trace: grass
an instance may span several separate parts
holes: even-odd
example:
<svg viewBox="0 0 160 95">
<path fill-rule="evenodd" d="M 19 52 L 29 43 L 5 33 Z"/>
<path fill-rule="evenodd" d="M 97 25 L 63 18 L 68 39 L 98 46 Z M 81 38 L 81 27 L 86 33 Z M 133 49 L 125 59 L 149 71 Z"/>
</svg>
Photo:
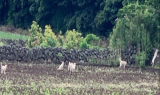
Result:
<svg viewBox="0 0 160 95">
<path fill-rule="evenodd" d="M 0 38 L 2 39 L 6 39 L 19 40 L 19 39 L 24 40 L 28 40 L 28 36 L 17 34 L 5 32 L 0 31 Z"/>
</svg>

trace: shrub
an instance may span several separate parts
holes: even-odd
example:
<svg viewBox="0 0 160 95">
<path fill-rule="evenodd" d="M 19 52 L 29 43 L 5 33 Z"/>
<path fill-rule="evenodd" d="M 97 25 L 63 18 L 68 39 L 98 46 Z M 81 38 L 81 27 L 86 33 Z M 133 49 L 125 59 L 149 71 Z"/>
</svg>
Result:
<svg viewBox="0 0 160 95">
<path fill-rule="evenodd" d="M 64 42 L 64 36 L 62 35 L 62 31 L 60 31 L 58 35 L 58 46 L 62 46 L 63 48 Z"/>
<path fill-rule="evenodd" d="M 29 33 L 30 33 L 28 40 L 27 47 L 31 48 L 36 46 L 40 46 L 41 43 L 43 43 L 44 39 L 42 32 L 41 26 L 40 28 L 39 25 L 34 21 L 33 20 L 31 27 L 31 29 L 29 29 Z"/>
<path fill-rule="evenodd" d="M 46 25 L 45 28 L 45 30 L 44 35 L 47 41 L 47 44 L 52 47 L 55 47 L 57 44 L 57 38 L 55 34 L 52 30 L 50 25 Z"/>
<path fill-rule="evenodd" d="M 48 42 L 44 42 L 39 45 L 42 47 L 48 47 L 50 46 L 46 43 Z"/>
<path fill-rule="evenodd" d="M 71 48 L 75 48 L 75 49 L 79 48 L 80 42 L 82 41 L 83 37 L 81 36 L 82 34 L 77 32 L 77 30 L 76 32 L 74 28 L 73 30 L 67 30 L 66 35 L 65 33 L 66 43 L 65 44 L 67 49 L 70 50 Z"/>
<path fill-rule="evenodd" d="M 61 59 L 62 59 L 62 55 L 63 57 L 62 53 L 59 52 L 57 55 L 58 58 Z"/>
<path fill-rule="evenodd" d="M 57 42 L 57 40 L 52 38 L 47 38 L 47 42 L 49 46 L 54 47 L 56 46 Z"/>
<path fill-rule="evenodd" d="M 86 40 L 88 44 L 92 44 L 93 41 L 98 41 L 99 39 L 100 38 L 93 34 L 89 34 L 85 37 L 85 41 Z"/>
<path fill-rule="evenodd" d="M 94 46 L 92 43 L 95 41 L 98 41 L 99 39 L 100 38 L 93 34 L 89 34 L 81 41 L 80 46 L 81 49 L 93 48 L 91 49 L 95 48 L 99 49 L 99 47 L 98 46 Z"/>
<path fill-rule="evenodd" d="M 0 42 L 0 46 L 3 46 L 3 42 Z"/>
<path fill-rule="evenodd" d="M 139 63 L 140 68 L 144 68 L 145 66 L 145 62 L 147 58 L 146 53 L 143 51 L 138 54 L 140 55 L 136 55 L 135 60 L 136 58 L 136 63 Z"/>
<path fill-rule="evenodd" d="M 83 39 L 80 44 L 80 48 L 83 49 L 87 49 L 91 46 L 88 44 L 87 45 L 87 41 Z"/>
</svg>

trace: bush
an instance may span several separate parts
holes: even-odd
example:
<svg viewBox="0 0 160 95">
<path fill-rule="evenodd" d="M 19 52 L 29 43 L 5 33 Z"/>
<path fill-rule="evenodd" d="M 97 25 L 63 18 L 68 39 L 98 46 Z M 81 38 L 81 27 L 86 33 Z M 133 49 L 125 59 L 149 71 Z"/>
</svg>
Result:
<svg viewBox="0 0 160 95">
<path fill-rule="evenodd" d="M 63 57 L 62 53 L 59 52 L 57 55 L 58 58 L 61 59 L 62 59 L 62 55 Z"/>
<path fill-rule="evenodd" d="M 65 45 L 68 50 L 70 50 L 72 48 L 78 49 L 81 41 L 82 41 L 83 37 L 81 36 L 82 34 L 77 32 L 77 30 L 76 32 L 74 28 L 73 30 L 67 30 L 66 34 L 65 35 L 66 41 Z"/>
<path fill-rule="evenodd" d="M 137 54 L 135 58 L 136 59 L 136 63 L 139 63 L 140 68 L 144 68 L 145 66 L 145 62 L 147 58 L 146 53 L 143 51 L 144 52 L 140 52 L 138 56 Z"/>
<path fill-rule="evenodd" d="M 87 44 L 86 40 L 83 39 L 80 44 L 80 48 L 83 49 L 87 49 L 91 46 L 88 44 Z"/>
<path fill-rule="evenodd" d="M 50 46 L 46 43 L 48 42 L 44 42 L 39 45 L 42 47 L 48 47 Z"/>
<path fill-rule="evenodd" d="M 94 46 L 93 47 L 92 42 L 100 40 L 98 39 L 100 38 L 93 34 L 89 34 L 81 41 L 80 46 L 80 48 L 83 49 L 91 48 L 91 49 L 95 48 L 99 49 L 99 47 L 98 46 Z"/>
<path fill-rule="evenodd" d="M 0 42 L 0 46 L 3 46 L 3 42 Z"/>
<path fill-rule="evenodd" d="M 100 38 L 93 34 L 89 34 L 85 37 L 85 41 L 86 40 L 88 44 L 92 44 L 93 41 L 98 41 L 99 39 Z"/>
<path fill-rule="evenodd" d="M 55 47 L 57 44 L 57 38 L 55 34 L 52 30 L 50 25 L 46 25 L 45 28 L 45 30 L 44 35 L 47 41 L 48 46 Z"/>
<path fill-rule="evenodd" d="M 40 46 L 41 43 L 43 43 L 44 39 L 42 32 L 41 26 L 40 28 L 39 25 L 34 21 L 33 20 L 31 27 L 31 29 L 29 29 L 29 33 L 30 33 L 28 40 L 27 47 L 31 48 L 36 46 Z"/>
<path fill-rule="evenodd" d="M 64 43 L 64 36 L 62 35 L 62 31 L 60 31 L 58 35 L 58 44 L 56 45 L 61 46 L 63 47 Z"/>
</svg>

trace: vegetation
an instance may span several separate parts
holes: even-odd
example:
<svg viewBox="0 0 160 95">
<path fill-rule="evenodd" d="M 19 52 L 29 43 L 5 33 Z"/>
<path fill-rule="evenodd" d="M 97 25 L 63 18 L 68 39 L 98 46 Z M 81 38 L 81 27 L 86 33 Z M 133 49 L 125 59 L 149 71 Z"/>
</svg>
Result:
<svg viewBox="0 0 160 95">
<path fill-rule="evenodd" d="M 53 47 L 55 47 L 57 44 L 57 38 L 55 34 L 52 30 L 50 25 L 46 25 L 45 28 L 45 30 L 44 35 L 46 40 L 47 38 L 47 45 Z"/>
<path fill-rule="evenodd" d="M 81 41 L 80 46 L 80 48 L 83 49 L 96 48 L 97 48 L 97 47 L 93 45 L 92 46 L 93 42 L 95 43 L 95 41 L 98 41 L 99 39 L 100 38 L 93 34 L 89 34 Z"/>
<path fill-rule="evenodd" d="M 160 50 L 160 23 L 159 25 L 160 4 L 159 0 L 0 0 L 0 25 L 10 25 L 20 29 L 29 29 L 29 36 L 25 36 L 17 34 L 7 33 L 0 31 L 0 39 L 9 39 L 16 40 L 20 39 L 24 40 L 28 40 L 27 45 L 30 48 L 39 46 L 46 47 L 57 47 L 55 46 L 66 48 L 69 50 L 73 48 L 76 49 L 91 49 L 95 48 L 97 49 L 102 48 L 99 46 L 100 36 L 106 37 L 109 41 L 109 47 L 112 49 L 125 49 L 133 45 L 137 50 L 137 54 L 132 56 L 136 63 L 142 70 L 151 59 L 153 48 L 156 48 Z M 130 68 L 125 71 L 114 67 L 78 66 L 75 73 L 70 74 L 66 69 L 61 72 L 57 71 L 58 66 L 54 65 L 32 64 L 27 65 L 25 64 L 12 64 L 8 63 L 9 67 L 6 75 L 0 75 L 0 95 L 27 95 L 31 94 L 56 95 L 68 95 L 72 94 L 77 95 L 93 95 L 91 94 L 100 95 L 128 95 L 132 94 L 139 95 L 156 95 L 160 93 L 158 82 L 159 82 L 159 76 L 153 76 L 151 68 L 145 70 L 141 75 L 137 69 L 138 68 Z M 96 55 L 87 60 L 94 65 L 97 63 L 104 64 L 108 66 L 119 66 L 119 60 L 113 56 L 109 55 L 109 58 L 103 60 L 100 55 L 97 61 Z M 55 55 L 60 59 L 64 58 L 63 57 L 62 53 L 59 52 Z M 0 47 L 4 43 L 0 41 Z M 160 62 L 157 62 L 159 66 L 160 68 Z"/>
<path fill-rule="evenodd" d="M 28 40 L 28 36 L 17 34 L 10 33 L 8 32 L 4 32 L 0 31 L 0 36 L 1 34 L 0 39 L 6 39 L 19 40 L 20 39 L 25 41 Z"/>
<path fill-rule="evenodd" d="M 153 47 L 158 48 L 160 48 L 160 44 L 159 46 L 160 40 L 160 33 L 158 29 L 158 23 L 157 19 L 158 15 L 156 11 L 152 6 L 141 4 L 140 5 L 138 1 L 136 3 L 132 3 L 125 6 L 121 9 L 119 11 L 118 16 L 119 16 L 115 26 L 113 29 L 113 31 L 110 36 L 110 47 L 113 48 L 119 48 L 123 49 L 130 45 L 133 45 L 137 47 L 137 56 L 139 56 L 138 60 L 137 58 L 137 63 L 139 63 L 141 68 L 145 66 L 145 62 L 149 57 Z M 153 36 L 154 34 L 154 38 Z"/>
<path fill-rule="evenodd" d="M 45 40 L 45 38 L 43 36 L 41 27 L 39 27 L 39 26 L 34 20 L 32 26 L 31 24 L 31 29 L 29 29 L 30 35 L 28 39 L 27 47 L 28 46 L 30 48 L 37 46 L 40 46 Z"/>
<path fill-rule="evenodd" d="M 33 21 L 36 21 L 44 30 L 44 26 L 50 24 L 56 34 L 61 30 L 62 30 L 63 34 L 68 30 L 70 30 L 74 29 L 80 31 L 84 36 L 87 32 L 91 31 L 96 34 L 100 34 L 105 36 L 109 35 L 109 33 L 111 30 L 114 24 L 114 20 L 116 17 L 117 13 L 120 8 L 122 8 L 122 2 L 123 0 L 87 0 L 59 0 L 36 0 L 38 1 L 32 0 L 4 0 L 0 0 L 0 24 L 6 25 L 9 24 L 14 25 L 17 29 L 18 27 L 28 29 Z"/>
<path fill-rule="evenodd" d="M 83 38 L 81 33 L 79 33 L 74 29 L 72 30 L 67 30 L 66 35 L 65 33 L 66 44 L 65 45 L 68 50 L 70 50 L 72 48 L 78 49 L 81 41 Z"/>
<path fill-rule="evenodd" d="M 101 35 L 109 38 L 110 42 L 110 48 L 119 48 L 123 49 L 131 45 L 136 47 L 138 52 L 136 56 L 141 56 L 137 60 L 137 64 L 145 64 L 151 55 L 152 48 L 160 48 L 160 31 L 159 20 L 158 22 L 160 11 L 159 4 L 158 0 L 98 0 L 100 1 L 94 0 L 90 0 L 86 1 L 82 0 L 57 0 L 53 1 L 49 0 L 40 0 L 36 1 L 32 0 L 22 0 L 20 1 L 16 0 L 12 0 L 4 1 L 6 0 L 1 0 L 0 7 L 0 25 L 13 25 L 17 28 L 23 28 L 27 29 L 31 24 L 30 35 L 27 45 L 29 47 L 39 46 L 43 46 L 47 47 L 49 46 L 53 47 L 58 46 L 66 47 L 68 49 L 74 48 L 77 49 L 82 48 L 80 49 L 89 48 L 100 48 L 97 46 L 91 45 L 89 39 L 93 37 L 92 41 L 96 39 L 89 34 Z M 115 19 L 117 18 L 119 19 L 116 22 Z M 32 20 L 33 24 L 31 25 Z M 53 33 L 52 28 L 54 31 Z"/>
<path fill-rule="evenodd" d="M 62 36 L 62 31 L 60 31 L 58 35 L 58 45 L 63 47 L 64 43 L 65 43 L 64 38 L 63 34 Z"/>
<path fill-rule="evenodd" d="M 118 69 L 117 67 L 107 67 L 85 66 L 77 66 L 76 73 L 69 74 L 67 67 L 64 66 L 64 70 L 60 72 L 61 71 L 57 71 L 57 69 L 58 65 L 52 65 L 40 64 L 40 63 L 35 65 L 33 64 L 18 64 L 14 63 L 13 65 L 9 64 L 10 68 L 7 68 L 11 70 L 7 70 L 6 75 L 1 75 L 0 80 L 0 95 L 32 95 L 36 94 L 41 95 L 73 95 L 71 94 L 78 95 L 131 95 L 156 95 L 160 94 L 158 82 L 159 84 L 159 77 L 157 76 L 153 76 L 151 71 L 149 70 L 144 73 L 140 75 L 138 71 L 134 68 L 126 69 L 126 71 Z"/>
</svg>

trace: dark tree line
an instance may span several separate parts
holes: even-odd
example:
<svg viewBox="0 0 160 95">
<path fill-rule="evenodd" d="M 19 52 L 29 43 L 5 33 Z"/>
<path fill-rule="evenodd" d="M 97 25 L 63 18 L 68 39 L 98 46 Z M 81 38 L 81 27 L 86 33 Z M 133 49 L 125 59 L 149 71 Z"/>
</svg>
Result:
<svg viewBox="0 0 160 95">
<path fill-rule="evenodd" d="M 27 29 L 29 28 L 33 20 L 37 22 L 43 29 L 45 25 L 46 25 L 50 24 L 53 29 L 54 33 L 58 33 L 61 29 L 63 33 L 68 29 L 73 30 L 71 29 L 75 29 L 81 32 L 82 32 L 83 35 L 89 33 L 99 34 L 108 37 L 115 23 L 115 20 L 117 17 L 118 10 L 125 6 L 126 6 L 131 3 L 135 3 L 135 2 L 139 1 L 140 4 L 146 3 L 144 4 L 152 5 L 159 13 L 159 0 L 0 0 L 0 25 L 13 25 L 18 28 L 22 28 Z"/>
<path fill-rule="evenodd" d="M 0 0 L 0 24 L 3 25 L 13 25 L 18 28 L 23 28 L 28 29 L 30 26 L 33 20 L 35 20 L 43 29 L 46 24 L 50 24 L 53 29 L 53 31 L 57 33 L 61 30 L 62 30 L 63 34 L 68 29 L 75 29 L 83 33 L 83 35 L 89 33 L 93 33 L 107 36 L 111 31 L 113 26 L 114 26 L 114 20 L 116 19 L 118 10 L 123 7 L 122 6 L 122 1 L 124 0 Z"/>
</svg>

